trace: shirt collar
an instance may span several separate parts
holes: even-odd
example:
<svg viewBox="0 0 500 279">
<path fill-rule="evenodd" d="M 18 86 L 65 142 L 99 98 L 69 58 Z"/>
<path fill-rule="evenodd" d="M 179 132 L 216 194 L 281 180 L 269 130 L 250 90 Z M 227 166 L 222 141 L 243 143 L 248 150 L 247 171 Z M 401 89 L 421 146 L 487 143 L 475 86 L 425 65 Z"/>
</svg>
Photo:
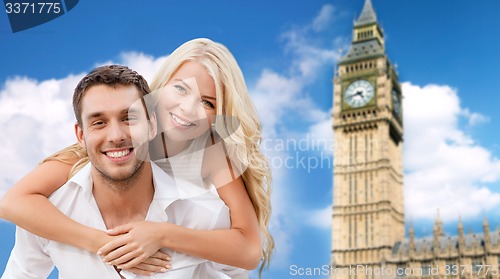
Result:
<svg viewBox="0 0 500 279">
<path fill-rule="evenodd" d="M 153 199 L 159 203 L 161 208 L 164 210 L 171 204 L 176 200 L 180 199 L 180 195 L 178 187 L 174 179 L 153 162 L 151 162 L 152 171 L 153 177 L 153 184 L 155 188 L 155 191 Z M 91 173 L 92 164 L 88 162 L 84 167 L 68 180 L 68 184 L 69 183 L 75 184 L 81 187 L 87 197 L 90 198 L 92 197 L 92 193 L 93 183 Z"/>
<path fill-rule="evenodd" d="M 83 168 L 74 175 L 68 180 L 67 184 L 73 184 L 78 186 L 81 187 L 86 196 L 89 198 L 92 196 L 93 180 L 92 182 L 91 170 L 92 166 L 91 163 L 87 163 Z"/>
</svg>

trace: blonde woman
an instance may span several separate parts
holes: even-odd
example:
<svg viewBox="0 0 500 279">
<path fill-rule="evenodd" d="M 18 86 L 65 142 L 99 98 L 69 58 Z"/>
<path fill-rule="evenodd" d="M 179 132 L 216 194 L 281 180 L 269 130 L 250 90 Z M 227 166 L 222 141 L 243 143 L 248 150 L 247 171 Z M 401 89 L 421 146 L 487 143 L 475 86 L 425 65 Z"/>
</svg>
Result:
<svg viewBox="0 0 500 279">
<path fill-rule="evenodd" d="M 268 229 L 270 213 L 270 189 L 271 177 L 266 160 L 259 148 L 261 137 L 261 126 L 254 107 L 249 97 L 242 73 L 235 59 L 225 46 L 207 39 L 195 39 L 180 46 L 169 56 L 151 84 L 150 101 L 155 102 L 160 134 L 150 144 L 151 158 L 174 177 L 181 185 L 192 185 L 201 184 L 206 191 L 215 189 L 214 200 L 221 199 L 227 206 L 227 224 L 215 230 L 199 230 L 182 227 L 169 223 L 138 222 L 115 228 L 108 233 L 81 225 L 65 216 L 48 201 L 47 197 L 62 185 L 88 161 L 86 153 L 77 145 L 73 145 L 49 157 L 12 187 L 0 203 L 0 216 L 42 237 L 72 245 L 101 255 L 106 262 L 142 275 L 160 271 L 159 267 L 152 264 L 149 257 L 163 247 L 215 262 L 246 269 L 255 269 L 262 259 L 260 273 L 269 262 L 274 243 Z M 185 165 L 192 166 L 187 174 L 182 170 Z M 193 181 L 193 174 L 199 174 L 200 179 Z"/>
</svg>

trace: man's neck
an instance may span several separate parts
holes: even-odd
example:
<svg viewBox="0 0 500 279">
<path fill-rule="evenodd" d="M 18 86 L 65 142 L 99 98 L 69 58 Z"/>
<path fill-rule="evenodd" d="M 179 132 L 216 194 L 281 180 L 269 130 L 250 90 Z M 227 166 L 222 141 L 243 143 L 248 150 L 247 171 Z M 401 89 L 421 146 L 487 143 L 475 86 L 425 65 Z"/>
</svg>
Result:
<svg viewBox="0 0 500 279">
<path fill-rule="evenodd" d="M 154 195 L 154 190 L 151 164 L 147 162 L 143 162 L 142 171 L 138 171 L 137 176 L 129 180 L 123 182 L 109 181 L 98 175 L 94 169 L 92 170 L 93 188 L 93 194 L 105 224 L 108 229 L 131 222 L 145 220 L 150 205 Z"/>
</svg>

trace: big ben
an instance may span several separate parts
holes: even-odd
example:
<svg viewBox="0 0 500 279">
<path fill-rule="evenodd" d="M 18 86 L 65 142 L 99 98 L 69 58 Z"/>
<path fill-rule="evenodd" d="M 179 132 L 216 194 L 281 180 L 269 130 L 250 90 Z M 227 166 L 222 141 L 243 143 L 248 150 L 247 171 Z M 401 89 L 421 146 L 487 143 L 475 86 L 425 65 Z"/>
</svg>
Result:
<svg viewBox="0 0 500 279">
<path fill-rule="evenodd" d="M 361 14 L 354 23 L 352 43 L 346 55 L 339 61 L 334 80 L 333 99 L 334 103 L 333 116 L 333 125 L 335 146 L 334 155 L 335 161 L 333 173 L 334 187 L 332 221 L 332 265 L 338 268 L 360 265 L 370 268 L 380 267 L 386 259 L 390 258 L 391 251 L 395 243 L 403 240 L 405 235 L 403 193 L 403 169 L 402 160 L 403 128 L 402 93 L 396 70 L 385 52 L 384 33 L 377 21 L 377 17 L 370 0 L 366 0 Z M 357 278 L 371 277 L 364 274 L 357 274 Z M 337 275 L 335 278 L 349 277 L 349 273 L 344 276 Z"/>
</svg>

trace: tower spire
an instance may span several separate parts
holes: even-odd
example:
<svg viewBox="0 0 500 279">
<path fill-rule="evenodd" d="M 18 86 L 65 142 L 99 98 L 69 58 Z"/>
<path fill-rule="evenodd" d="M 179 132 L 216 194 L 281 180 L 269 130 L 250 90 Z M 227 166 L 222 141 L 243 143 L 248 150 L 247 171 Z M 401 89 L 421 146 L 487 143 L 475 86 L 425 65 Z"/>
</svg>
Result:
<svg viewBox="0 0 500 279">
<path fill-rule="evenodd" d="M 355 22 L 355 26 L 360 26 L 375 23 L 377 22 L 377 17 L 372 5 L 371 0 L 365 0 L 365 3 L 361 14 L 357 21 Z"/>
</svg>

